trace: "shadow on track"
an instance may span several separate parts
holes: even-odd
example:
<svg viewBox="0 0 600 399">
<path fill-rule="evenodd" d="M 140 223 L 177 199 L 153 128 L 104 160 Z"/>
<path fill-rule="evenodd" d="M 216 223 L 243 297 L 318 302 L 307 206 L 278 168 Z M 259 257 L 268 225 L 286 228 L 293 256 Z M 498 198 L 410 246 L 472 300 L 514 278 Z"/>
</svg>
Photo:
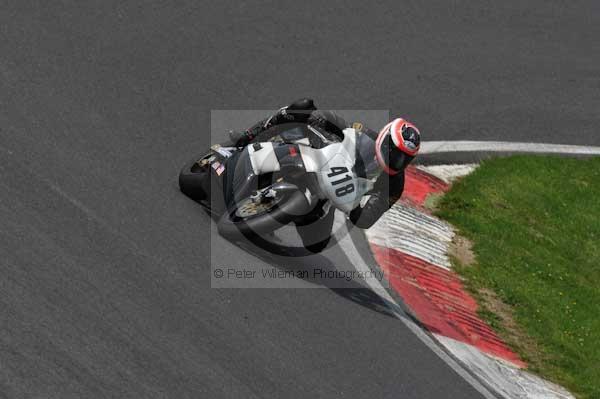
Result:
<svg viewBox="0 0 600 399">
<path fill-rule="evenodd" d="M 319 269 L 323 269 L 323 274 L 334 273 L 339 270 L 331 259 L 321 254 L 314 254 L 302 247 L 285 247 L 267 240 L 261 237 L 254 237 L 250 240 L 247 238 L 234 244 L 245 251 L 257 257 L 266 263 L 281 270 L 290 271 L 297 275 L 310 276 L 302 279 L 312 284 L 328 288 L 335 293 L 353 302 L 387 316 L 395 317 L 395 313 L 391 310 L 387 301 L 382 298 L 370 288 L 353 280 L 323 278 L 313 277 L 314 265 L 319 265 Z M 333 236 L 331 241 L 327 248 L 331 250 L 337 250 L 336 240 Z M 344 259 L 348 260 L 342 251 L 338 251 Z"/>
</svg>

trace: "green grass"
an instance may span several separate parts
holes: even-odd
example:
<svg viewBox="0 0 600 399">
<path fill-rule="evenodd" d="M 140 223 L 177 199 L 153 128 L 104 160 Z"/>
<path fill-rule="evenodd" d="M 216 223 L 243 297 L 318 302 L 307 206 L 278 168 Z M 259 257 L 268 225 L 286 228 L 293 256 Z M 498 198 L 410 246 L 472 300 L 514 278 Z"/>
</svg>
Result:
<svg viewBox="0 0 600 399">
<path fill-rule="evenodd" d="M 475 265 L 468 267 L 458 267 L 458 272 L 466 278 L 467 286 L 481 299 L 477 293 L 483 288 L 492 289 L 512 310 L 513 316 L 519 328 L 532 338 L 535 345 L 515 341 L 512 334 L 500 325 L 499 319 L 482 303 L 482 314 L 513 346 L 529 363 L 531 370 L 566 387 L 581 398 L 600 398 L 600 158 L 580 160 L 551 157 L 520 156 L 486 161 L 472 174 L 456 183 L 448 194 L 439 201 L 437 214 L 457 227 L 461 234 L 472 241 L 477 260 Z"/>
</svg>

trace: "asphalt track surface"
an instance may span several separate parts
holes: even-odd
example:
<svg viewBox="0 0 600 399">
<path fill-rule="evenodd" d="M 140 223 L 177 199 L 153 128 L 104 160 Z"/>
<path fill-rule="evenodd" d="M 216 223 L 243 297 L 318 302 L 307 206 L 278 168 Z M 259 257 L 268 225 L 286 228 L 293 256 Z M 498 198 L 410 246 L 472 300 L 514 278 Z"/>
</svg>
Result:
<svg viewBox="0 0 600 399">
<path fill-rule="evenodd" d="M 381 311 L 376 297 L 358 289 L 211 289 L 209 258 L 211 229 L 209 219 L 176 189 L 176 176 L 180 165 L 209 146 L 210 109 L 270 109 L 305 95 L 313 96 L 321 108 L 386 109 L 415 121 L 429 140 L 504 140 L 600 145 L 598 129 L 600 114 L 600 2 L 529 1 L 523 2 L 410 1 L 398 2 L 216 2 L 4 1 L 0 16 L 0 397 L 256 398 L 260 397 L 427 398 L 475 398 L 481 396 L 414 336 L 401 322 Z M 211 245 L 224 265 L 244 257 L 259 266 L 269 264 L 214 236 Z M 328 259 L 335 266 L 350 262 L 334 247 Z"/>
</svg>

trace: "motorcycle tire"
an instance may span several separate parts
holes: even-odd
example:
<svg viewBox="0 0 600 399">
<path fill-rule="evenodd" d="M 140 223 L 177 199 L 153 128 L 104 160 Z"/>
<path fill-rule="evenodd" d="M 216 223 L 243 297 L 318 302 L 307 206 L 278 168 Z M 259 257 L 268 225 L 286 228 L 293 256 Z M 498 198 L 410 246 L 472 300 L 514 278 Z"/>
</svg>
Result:
<svg viewBox="0 0 600 399">
<path fill-rule="evenodd" d="M 224 214 L 220 219 L 217 225 L 219 234 L 228 239 L 233 240 L 240 237 L 240 234 L 246 237 L 254 237 L 258 234 L 263 234 L 272 232 L 296 220 L 303 215 L 310 211 L 311 207 L 304 194 L 299 191 L 294 191 L 283 194 L 274 207 L 265 212 L 249 217 L 241 217 L 236 214 L 239 207 L 235 206 Z"/>
<path fill-rule="evenodd" d="M 187 163 L 181 170 L 179 176 L 179 187 L 181 192 L 195 201 L 210 200 L 210 172 L 207 167 L 200 167 L 195 160 L 194 160 Z"/>
<path fill-rule="evenodd" d="M 319 219 L 306 223 L 296 223 L 296 230 L 300 237 L 305 248 L 311 252 L 316 253 L 322 252 L 327 246 L 331 238 L 333 223 L 334 223 L 335 209 L 332 207 L 326 215 Z"/>
</svg>

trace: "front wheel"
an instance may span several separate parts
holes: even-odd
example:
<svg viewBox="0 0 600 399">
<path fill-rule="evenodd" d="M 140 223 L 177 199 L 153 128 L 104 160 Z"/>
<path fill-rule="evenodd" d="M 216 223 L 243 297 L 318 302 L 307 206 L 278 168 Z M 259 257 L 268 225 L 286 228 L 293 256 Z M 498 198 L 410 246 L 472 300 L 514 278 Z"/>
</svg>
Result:
<svg viewBox="0 0 600 399">
<path fill-rule="evenodd" d="M 241 232 L 242 236 L 252 237 L 258 234 L 270 233 L 296 220 L 310 211 L 310 206 L 304 194 L 297 190 L 289 192 L 284 192 L 281 196 L 264 200 L 258 203 L 253 202 L 249 197 L 242 200 L 222 216 L 218 223 L 218 230 L 221 235 L 229 239 L 234 239 L 239 237 Z"/>
<path fill-rule="evenodd" d="M 311 252 L 318 253 L 324 250 L 327 246 L 331 238 L 333 224 L 334 222 L 335 208 L 331 207 L 327 213 L 322 218 L 307 222 L 296 222 L 296 230 L 301 238 L 302 241 L 305 248 Z"/>
</svg>

